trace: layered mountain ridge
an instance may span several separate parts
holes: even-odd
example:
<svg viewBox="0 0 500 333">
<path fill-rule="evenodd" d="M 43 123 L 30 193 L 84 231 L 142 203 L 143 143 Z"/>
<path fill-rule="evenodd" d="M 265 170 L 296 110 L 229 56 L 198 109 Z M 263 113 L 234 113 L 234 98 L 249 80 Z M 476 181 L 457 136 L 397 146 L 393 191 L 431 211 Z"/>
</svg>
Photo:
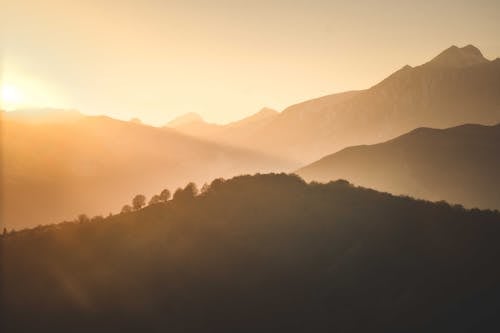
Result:
<svg viewBox="0 0 500 333">
<path fill-rule="evenodd" d="M 58 110 L 2 112 L 2 147 L 5 212 L 2 217 L 12 226 L 44 224 L 70 218 L 79 212 L 103 213 L 118 209 L 118 205 L 137 192 L 151 193 L 161 186 L 174 187 L 191 180 L 200 183 L 217 177 L 248 173 L 275 171 L 291 171 L 325 156 L 351 146 L 382 143 L 419 127 L 429 127 L 441 129 L 468 123 L 491 125 L 500 123 L 500 59 L 488 60 L 472 44 L 461 48 L 452 46 L 423 65 L 413 67 L 405 66 L 369 89 L 332 94 L 293 105 L 280 112 L 265 108 L 255 114 L 238 121 L 223 125 L 208 123 L 195 113 L 182 116 L 160 129 L 134 122 L 123 122 L 105 117 L 87 117 L 73 111 L 66 113 Z M 25 200 L 39 203 L 36 215 L 19 208 Z M 438 191 L 440 199 L 468 203 L 460 198 Z M 410 186 L 403 193 L 415 193 Z M 481 206 L 483 200 L 469 202 Z M 485 207 L 497 207 L 489 203 Z"/>
<path fill-rule="evenodd" d="M 442 200 L 467 206 L 500 210 L 500 150 L 500 124 L 489 126 L 468 124 L 446 129 L 418 128 L 404 135 L 383 143 L 372 145 L 353 146 L 327 156 L 297 171 L 305 180 L 326 181 L 338 179 L 346 179 L 358 185 L 398 194 L 403 194 L 435 201 Z"/>
<path fill-rule="evenodd" d="M 417 127 L 445 128 L 466 123 L 474 123 L 490 125 L 500 122 L 500 61 L 486 59 L 476 47 L 470 45 L 460 48 L 453 45 L 425 64 L 413 67 L 407 65 L 372 87 L 368 89 L 329 95 L 290 106 L 257 128 L 247 130 L 241 127 L 235 135 L 227 135 L 227 126 L 220 126 L 209 131 L 199 130 L 193 131 L 177 128 L 181 132 L 219 142 L 223 142 L 229 138 L 235 144 L 291 159 L 300 164 L 309 163 L 321 157 L 349 146 L 382 142 L 403 134 Z"/>
<path fill-rule="evenodd" d="M 64 117 L 51 118 L 53 114 L 60 115 L 61 111 L 41 111 L 36 116 L 26 118 L 24 113 L 12 112 L 2 113 L 0 124 L 2 131 L 1 149 L 2 153 L 2 212 L 1 217 L 4 227 L 15 228 L 59 222 L 72 219 L 82 212 L 93 215 L 119 211 L 122 205 L 129 203 L 133 195 L 140 193 L 149 195 L 163 187 L 173 190 L 191 180 L 200 185 L 218 177 L 258 172 L 266 172 L 288 169 L 290 165 L 285 161 L 246 149 L 208 142 L 173 131 L 131 122 L 125 122 L 102 116 L 86 116 L 73 112 Z M 29 210 L 23 208 L 28 201 L 30 206 Z"/>
</svg>

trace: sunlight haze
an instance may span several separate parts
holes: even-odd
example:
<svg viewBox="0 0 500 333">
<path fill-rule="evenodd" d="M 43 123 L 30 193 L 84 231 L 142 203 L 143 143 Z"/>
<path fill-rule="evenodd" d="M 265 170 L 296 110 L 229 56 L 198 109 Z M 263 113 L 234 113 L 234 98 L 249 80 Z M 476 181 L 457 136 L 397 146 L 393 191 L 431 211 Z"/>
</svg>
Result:
<svg viewBox="0 0 500 333">
<path fill-rule="evenodd" d="M 101 333 L 167 332 L 172 333 L 334 332 L 439 333 L 500 332 L 500 119 L 500 0 L 343 0 L 0 0 L 0 319 L 0 332 Z"/>
<path fill-rule="evenodd" d="M 337 1 L 258 1 L 249 2 L 216 0 L 211 2 L 181 1 L 119 1 L 1 0 L 3 29 L 2 107 L 8 109 L 26 107 L 53 107 L 77 109 L 86 114 L 103 114 L 126 120 L 136 117 L 149 124 L 162 125 L 175 117 L 188 112 L 196 112 L 208 121 L 226 123 L 254 113 L 266 106 L 279 110 L 303 100 L 341 91 L 367 88 L 408 63 L 413 66 L 422 64 L 449 45 L 463 46 L 474 42 L 490 60 L 500 54 L 500 6 L 498 1 L 365 1 L 359 2 Z"/>
</svg>

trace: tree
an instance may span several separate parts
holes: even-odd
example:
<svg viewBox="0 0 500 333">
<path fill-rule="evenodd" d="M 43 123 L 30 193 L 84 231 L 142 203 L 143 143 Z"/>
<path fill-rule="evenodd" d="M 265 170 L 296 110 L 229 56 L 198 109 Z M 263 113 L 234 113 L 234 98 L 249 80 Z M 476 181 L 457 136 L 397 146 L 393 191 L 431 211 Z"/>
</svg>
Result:
<svg viewBox="0 0 500 333">
<path fill-rule="evenodd" d="M 215 178 L 210 185 L 210 188 L 213 190 L 221 186 L 225 183 L 226 180 L 223 178 Z"/>
<path fill-rule="evenodd" d="M 203 194 L 204 194 L 210 191 L 210 184 L 206 183 L 204 183 L 204 184 L 200 190 L 200 193 Z"/>
<path fill-rule="evenodd" d="M 170 191 L 167 189 L 163 189 L 165 190 L 162 190 L 159 196 L 161 202 L 165 202 L 169 200 L 171 195 Z"/>
<path fill-rule="evenodd" d="M 104 221 L 104 217 L 100 215 L 97 215 L 91 218 L 91 222 L 100 222 Z"/>
<path fill-rule="evenodd" d="M 194 182 L 190 182 L 184 189 L 184 190 L 189 196 L 190 197 L 195 197 L 197 194 L 198 196 L 199 191 L 197 186 Z"/>
<path fill-rule="evenodd" d="M 146 198 L 144 195 L 140 194 L 139 194 L 135 196 L 132 201 L 132 206 L 134 210 L 138 210 L 142 208 L 145 204 L 146 202 Z"/>
<path fill-rule="evenodd" d="M 150 200 L 148 204 L 148 205 L 152 205 L 157 204 L 161 202 L 160 195 L 153 195 Z"/>
<path fill-rule="evenodd" d="M 124 205 L 122 208 L 121 213 L 128 213 L 132 212 L 132 208 L 131 206 L 127 204 L 128 205 Z"/>
<path fill-rule="evenodd" d="M 89 217 L 85 214 L 80 214 L 77 219 L 79 223 L 85 223 L 90 221 Z"/>
<path fill-rule="evenodd" d="M 174 191 L 173 200 L 175 201 L 182 200 L 183 196 L 183 189 L 181 188 L 177 188 L 175 192 Z"/>
<path fill-rule="evenodd" d="M 195 197 L 198 193 L 198 189 L 195 183 L 191 182 L 183 189 L 180 188 L 175 191 L 173 198 L 174 200 L 178 200 L 183 201 L 191 199 Z"/>
</svg>

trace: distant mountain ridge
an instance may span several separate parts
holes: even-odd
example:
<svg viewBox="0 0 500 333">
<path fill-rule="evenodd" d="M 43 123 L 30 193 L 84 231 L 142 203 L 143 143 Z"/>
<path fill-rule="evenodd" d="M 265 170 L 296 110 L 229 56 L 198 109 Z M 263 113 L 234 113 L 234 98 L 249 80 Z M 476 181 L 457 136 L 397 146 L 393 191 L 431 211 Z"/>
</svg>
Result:
<svg viewBox="0 0 500 333">
<path fill-rule="evenodd" d="M 7 161 L 3 179 L 18 194 L 9 196 L 9 202 L 22 202 L 26 192 L 33 201 L 38 196 L 48 201 L 50 197 L 41 189 L 55 179 L 62 181 L 52 186 L 66 188 L 70 179 L 74 196 L 79 197 L 74 189 L 86 185 L 78 175 L 103 173 L 85 182 L 97 187 L 109 185 L 109 189 L 121 187 L 119 175 L 131 186 L 121 190 L 120 196 L 105 204 L 99 202 L 99 198 L 90 196 L 67 212 L 75 214 L 77 207 L 91 213 L 114 207 L 134 190 L 148 193 L 164 182 L 176 186 L 189 180 L 204 181 L 212 177 L 231 176 L 239 173 L 265 171 L 289 171 L 350 146 L 384 142 L 419 127 L 445 128 L 468 123 L 491 125 L 500 123 L 500 59 L 487 60 L 476 47 L 469 45 L 461 48 L 453 46 L 445 50 L 425 64 L 415 67 L 405 66 L 369 89 L 332 94 L 293 105 L 280 112 L 265 108 L 255 114 L 238 121 L 223 125 L 207 123 L 199 115 L 192 113 L 177 118 L 163 128 L 118 121 L 105 117 L 88 117 L 74 111 L 48 110 L 41 112 L 2 112 L 3 132 L 10 138 L 2 141 L 3 158 Z M 30 219 L 30 212 L 19 210 L 17 221 Z M 71 201 L 61 189 L 54 198 Z M 45 215 L 49 217 L 52 203 L 45 203 Z M 52 217 L 54 222 L 71 214 L 65 213 Z M 111 189 L 105 196 L 113 197 Z M 441 199 L 456 200 L 445 196 Z M 47 223 L 43 217 L 39 223 Z"/>
<path fill-rule="evenodd" d="M 201 116 L 192 113 L 188 113 L 176 118 L 165 126 L 165 128 L 172 129 L 184 134 L 210 141 L 221 143 L 229 143 L 233 145 L 247 147 L 245 143 L 249 136 L 268 124 L 280 114 L 276 110 L 265 107 L 256 113 L 237 121 L 222 125 L 210 123 L 206 122 Z M 252 148 L 254 150 L 263 152 L 265 150 Z"/>
<path fill-rule="evenodd" d="M 500 123 L 494 126 L 466 125 L 445 129 L 418 128 L 404 135 L 380 144 L 349 147 L 321 159 L 298 170 L 297 173 L 308 180 L 327 181 L 343 178 L 359 185 L 397 194 L 405 194 L 415 197 L 433 200 L 445 200 L 452 203 L 458 203 L 470 207 L 500 209 Z"/>
<path fill-rule="evenodd" d="M 413 67 L 407 65 L 400 69 L 369 89 L 334 94 L 292 105 L 259 126 L 247 129 L 242 126 L 236 134 L 227 135 L 227 126 L 215 127 L 209 130 L 194 128 L 189 129 L 177 128 L 181 132 L 219 142 L 231 142 L 238 145 L 294 160 L 300 164 L 308 163 L 326 155 L 350 146 L 362 144 L 372 144 L 388 140 L 418 127 L 446 128 L 467 123 L 490 125 L 500 122 L 500 58 L 491 61 L 483 57 L 479 49 L 471 45 L 461 47 L 453 46 L 445 50 L 425 64 Z"/>
<path fill-rule="evenodd" d="M 261 122 L 273 118 L 279 114 L 280 113 L 275 110 L 270 108 L 265 107 L 261 109 L 261 110 L 254 114 L 237 121 L 232 122 L 227 125 L 231 127 L 234 127 L 241 126 Z"/>
<path fill-rule="evenodd" d="M 53 223 L 74 218 L 84 210 L 90 214 L 105 214 L 118 211 L 124 203 L 129 203 L 133 194 L 142 193 L 148 195 L 162 187 L 167 187 L 172 190 L 188 181 L 194 181 L 199 185 L 218 177 L 249 173 L 285 170 L 291 166 L 285 161 L 246 149 L 208 142 L 173 131 L 141 124 L 116 120 L 105 116 L 85 116 L 76 112 L 66 114 L 59 110 L 33 111 L 31 116 L 21 112 L 7 112 L 1 114 L 0 123 L 2 134 L 0 145 L 2 153 L 2 209 L 0 220 L 10 228 L 14 228 Z M 26 202 L 30 202 L 30 210 L 24 209 Z"/>
<path fill-rule="evenodd" d="M 470 44 L 466 46 L 461 48 L 454 45 L 449 48 L 445 50 L 429 62 L 429 64 L 444 66 L 456 67 L 471 66 L 488 62 L 488 60 L 483 56 L 481 52 L 478 48 Z"/>
<path fill-rule="evenodd" d="M 187 113 L 175 118 L 168 123 L 167 126 L 172 127 L 177 127 L 185 125 L 188 125 L 192 123 L 204 122 L 204 120 L 199 114 L 192 112 L 188 113 Z"/>
</svg>

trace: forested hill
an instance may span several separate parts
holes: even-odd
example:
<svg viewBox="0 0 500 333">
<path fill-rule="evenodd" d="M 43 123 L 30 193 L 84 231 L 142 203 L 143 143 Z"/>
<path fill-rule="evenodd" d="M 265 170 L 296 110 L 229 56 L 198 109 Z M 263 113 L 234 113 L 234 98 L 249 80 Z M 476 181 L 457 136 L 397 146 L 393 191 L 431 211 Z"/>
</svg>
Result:
<svg viewBox="0 0 500 333">
<path fill-rule="evenodd" d="M 435 332 L 496 331 L 500 327 L 496 312 L 500 305 L 500 267 L 498 263 L 500 252 L 500 212 L 469 210 L 443 203 L 431 203 L 355 187 L 344 181 L 321 184 L 307 184 L 295 175 L 271 175 L 239 176 L 226 181 L 216 180 L 197 196 L 193 185 L 175 193 L 173 200 L 157 203 L 139 210 L 80 223 L 67 223 L 8 233 L 0 238 L 2 254 L 2 332 L 383 332 Z"/>
</svg>

